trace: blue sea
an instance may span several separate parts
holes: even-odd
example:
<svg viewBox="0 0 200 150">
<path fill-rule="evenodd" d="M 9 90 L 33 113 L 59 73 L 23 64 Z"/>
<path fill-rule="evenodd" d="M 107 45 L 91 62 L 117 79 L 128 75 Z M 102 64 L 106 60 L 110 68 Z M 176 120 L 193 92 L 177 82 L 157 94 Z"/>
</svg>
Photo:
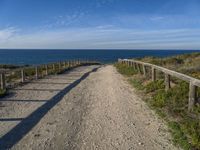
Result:
<svg viewBox="0 0 200 150">
<path fill-rule="evenodd" d="M 181 54 L 196 52 L 200 52 L 200 51 L 196 50 L 55 50 L 37 50 L 30 49 L 24 50 L 14 49 L 10 50 L 2 49 L 0 51 L 0 64 L 5 64 L 26 65 L 32 65 L 43 64 L 52 62 L 56 62 L 65 60 L 80 59 L 84 59 L 95 60 L 99 61 L 103 63 L 111 63 L 117 61 L 118 58 L 135 58 L 149 56 L 164 57 Z"/>
</svg>

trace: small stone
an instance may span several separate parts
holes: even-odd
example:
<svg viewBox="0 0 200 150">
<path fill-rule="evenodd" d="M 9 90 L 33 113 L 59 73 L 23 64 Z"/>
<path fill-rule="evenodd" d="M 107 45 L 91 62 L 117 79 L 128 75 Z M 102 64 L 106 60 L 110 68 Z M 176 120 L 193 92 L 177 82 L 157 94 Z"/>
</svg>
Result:
<svg viewBox="0 0 200 150">
<path fill-rule="evenodd" d="M 39 134 L 35 134 L 34 137 L 39 137 L 41 135 Z"/>
<path fill-rule="evenodd" d="M 145 144 L 141 142 L 137 143 L 140 145 L 144 145 Z"/>
</svg>

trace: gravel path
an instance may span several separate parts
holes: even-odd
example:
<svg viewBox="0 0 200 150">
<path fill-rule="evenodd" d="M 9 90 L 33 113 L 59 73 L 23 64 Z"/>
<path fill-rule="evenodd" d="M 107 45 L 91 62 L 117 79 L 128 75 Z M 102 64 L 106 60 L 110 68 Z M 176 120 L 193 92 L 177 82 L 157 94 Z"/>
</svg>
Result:
<svg viewBox="0 0 200 150">
<path fill-rule="evenodd" d="M 123 76 L 118 73 L 114 67 L 110 66 L 103 66 L 96 70 L 98 66 L 82 67 L 77 68 L 68 73 L 56 76 L 51 76 L 47 79 L 41 79 L 23 86 L 12 91 L 13 95 L 2 100 L 0 107 L 0 149 L 12 147 L 12 149 L 22 150 L 31 149 L 35 150 L 44 149 L 50 150 L 51 149 L 102 149 L 106 150 L 111 149 L 119 149 L 154 150 L 167 149 L 172 150 L 176 149 L 171 143 L 170 136 L 163 121 L 159 120 L 154 113 L 147 106 L 135 93 L 135 92 L 126 81 Z"/>
</svg>

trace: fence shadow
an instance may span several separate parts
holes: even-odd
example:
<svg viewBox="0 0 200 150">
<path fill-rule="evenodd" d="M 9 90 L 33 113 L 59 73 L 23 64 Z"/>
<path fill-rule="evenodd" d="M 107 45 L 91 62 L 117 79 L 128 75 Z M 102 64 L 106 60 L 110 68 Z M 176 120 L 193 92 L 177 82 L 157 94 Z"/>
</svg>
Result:
<svg viewBox="0 0 200 150">
<path fill-rule="evenodd" d="M 80 78 L 69 85 L 53 97 L 47 102 L 41 106 L 36 110 L 29 115 L 29 116 L 25 118 L 18 124 L 7 133 L 3 136 L 0 139 L 0 148 L 1 150 L 8 149 L 12 148 L 15 144 L 19 142 L 31 129 L 42 119 L 44 115 L 46 115 L 48 111 L 54 107 L 57 103 L 61 101 L 64 96 L 72 89 L 76 86 L 90 74 L 90 73 L 95 72 L 101 67 L 97 67 L 86 73 Z M 9 121 L 9 118 L 8 119 Z"/>
</svg>

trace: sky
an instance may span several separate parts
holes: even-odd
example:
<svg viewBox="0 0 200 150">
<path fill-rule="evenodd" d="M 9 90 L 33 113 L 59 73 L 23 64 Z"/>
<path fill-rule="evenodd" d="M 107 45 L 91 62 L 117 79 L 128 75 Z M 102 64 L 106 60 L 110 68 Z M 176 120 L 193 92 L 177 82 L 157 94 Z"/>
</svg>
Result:
<svg viewBox="0 0 200 150">
<path fill-rule="evenodd" d="M 28 48 L 33 49 L 200 49 L 200 0 L 0 0 L 0 48 L 11 48 L 24 49 Z"/>
</svg>

